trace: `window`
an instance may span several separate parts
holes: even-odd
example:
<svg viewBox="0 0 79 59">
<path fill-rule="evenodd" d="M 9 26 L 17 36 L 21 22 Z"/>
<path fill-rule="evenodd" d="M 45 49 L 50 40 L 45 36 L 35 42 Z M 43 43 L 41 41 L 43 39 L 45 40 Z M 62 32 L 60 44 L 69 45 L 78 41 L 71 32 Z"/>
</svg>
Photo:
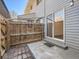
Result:
<svg viewBox="0 0 79 59">
<path fill-rule="evenodd" d="M 55 13 L 55 14 L 54 27 L 54 38 L 63 39 L 63 27 L 64 15 L 64 10 L 61 10 Z"/>
<path fill-rule="evenodd" d="M 32 6 L 30 8 L 32 11 Z"/>
<path fill-rule="evenodd" d="M 41 1 L 42 0 L 37 0 L 37 6 Z"/>
</svg>

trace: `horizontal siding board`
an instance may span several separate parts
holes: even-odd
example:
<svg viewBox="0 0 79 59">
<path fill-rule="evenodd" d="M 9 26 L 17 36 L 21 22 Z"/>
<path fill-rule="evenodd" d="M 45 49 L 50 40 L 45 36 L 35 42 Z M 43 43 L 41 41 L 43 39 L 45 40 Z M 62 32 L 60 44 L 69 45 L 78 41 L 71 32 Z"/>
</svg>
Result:
<svg viewBox="0 0 79 59">
<path fill-rule="evenodd" d="M 78 21 L 76 22 L 66 22 L 66 25 L 76 26 L 79 26 L 79 22 Z M 76 24 L 77 24 L 78 25 L 76 25 Z"/>
<path fill-rule="evenodd" d="M 79 29 L 78 26 L 79 28 L 79 26 L 73 25 L 69 26 L 65 26 L 68 28 L 65 29 L 77 30 Z M 67 25 L 67 24 L 66 23 L 66 25 Z"/>
<path fill-rule="evenodd" d="M 67 30 L 66 35 L 68 33 L 72 33 L 70 34 L 75 33 L 79 33 L 79 30 L 76 31 L 72 30 Z"/>
<path fill-rule="evenodd" d="M 77 33 L 73 33 L 73 34 L 70 32 L 65 34 L 68 34 L 65 36 L 70 36 L 77 37 L 77 35 L 79 39 L 79 34 Z"/>
<path fill-rule="evenodd" d="M 75 13 L 74 14 L 72 13 L 70 14 L 66 14 L 66 17 L 74 17 L 72 16 L 78 17 L 79 13 L 79 11 Z M 71 16 L 71 14 L 72 14 L 72 15 Z"/>
<path fill-rule="evenodd" d="M 65 36 L 69 37 L 68 36 L 72 37 L 72 36 L 76 38 L 76 37 L 79 38 L 79 34 L 68 34 Z"/>
<path fill-rule="evenodd" d="M 79 13 L 76 13 L 75 15 L 67 15 L 66 13 L 65 16 L 68 19 L 68 18 L 74 18 L 74 17 L 76 18 L 77 17 L 78 18 L 79 16 L 78 17 Z M 75 16 L 73 17 L 73 16 Z"/>
<path fill-rule="evenodd" d="M 65 20 L 66 23 L 71 22 L 75 22 L 75 21 L 79 22 L 79 18 L 78 20 L 79 16 L 77 19 L 70 19 L 72 20 L 65 18 L 68 20 Z"/>
<path fill-rule="evenodd" d="M 68 28 L 70 29 L 66 28 L 65 31 L 67 32 L 68 31 L 72 31 L 79 32 L 79 29 L 75 29 L 77 30 L 73 29 Z"/>
<path fill-rule="evenodd" d="M 66 28 L 66 31 L 70 31 L 68 30 L 75 31 L 79 31 L 79 29 L 73 28 L 68 28 L 70 27 Z"/>
<path fill-rule="evenodd" d="M 65 31 L 70 31 L 68 30 L 75 31 L 79 31 L 79 27 L 78 29 L 73 27 L 74 28 L 72 28 L 68 27 L 70 28 L 65 28 Z"/>
<path fill-rule="evenodd" d="M 65 27 L 75 29 L 73 28 L 78 29 L 79 29 L 79 24 L 71 25 L 73 24 L 67 24 L 65 25 L 70 25 Z"/>
<path fill-rule="evenodd" d="M 72 24 L 79 24 L 78 20 L 77 22 L 71 21 L 73 22 L 66 21 L 66 23 L 67 25 Z"/>
<path fill-rule="evenodd" d="M 73 28 L 65 28 L 65 31 L 74 31 L 77 32 L 75 31 L 79 32 L 79 29 Z"/>
<path fill-rule="evenodd" d="M 79 33 L 69 32 L 66 33 L 67 35 L 73 35 L 76 36 L 74 35 L 79 36 Z M 71 34 L 69 34 L 69 33 L 70 33 Z"/>
<path fill-rule="evenodd" d="M 73 21 L 72 22 L 68 21 L 67 20 L 65 24 L 67 25 L 78 24 L 79 24 L 78 20 L 77 22 Z"/>
</svg>

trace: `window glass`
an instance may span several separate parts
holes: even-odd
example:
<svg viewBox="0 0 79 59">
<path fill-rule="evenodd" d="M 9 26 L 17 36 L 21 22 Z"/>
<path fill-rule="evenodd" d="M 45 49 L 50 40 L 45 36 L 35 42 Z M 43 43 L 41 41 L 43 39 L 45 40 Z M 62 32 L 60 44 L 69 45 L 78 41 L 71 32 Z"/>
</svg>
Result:
<svg viewBox="0 0 79 59">
<path fill-rule="evenodd" d="M 51 14 L 47 16 L 47 36 L 52 37 L 53 37 L 53 18 L 52 14 Z"/>
<path fill-rule="evenodd" d="M 64 10 L 61 10 L 57 12 L 56 11 L 55 15 L 54 28 L 54 38 L 63 39 L 63 26 L 64 14 Z"/>
<path fill-rule="evenodd" d="M 37 6 L 41 1 L 42 0 L 37 0 Z"/>
</svg>

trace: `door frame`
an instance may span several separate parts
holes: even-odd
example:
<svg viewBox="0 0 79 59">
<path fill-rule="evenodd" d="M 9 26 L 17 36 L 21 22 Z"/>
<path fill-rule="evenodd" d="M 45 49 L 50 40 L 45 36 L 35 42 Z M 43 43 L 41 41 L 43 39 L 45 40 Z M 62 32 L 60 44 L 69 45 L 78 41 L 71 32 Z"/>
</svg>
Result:
<svg viewBox="0 0 79 59">
<path fill-rule="evenodd" d="M 47 37 L 47 32 L 46 33 L 45 39 L 46 38 L 45 40 L 48 41 L 55 43 L 53 44 L 58 43 L 56 44 L 64 47 L 66 47 L 66 39 L 65 34 L 66 36 L 65 27 L 66 27 L 65 24 L 65 8 L 63 8 L 61 9 L 60 10 L 64 9 L 62 10 L 64 11 L 64 15 L 63 26 L 63 40 L 56 38 L 54 38 L 54 22 L 53 25 L 53 29 L 52 27 L 53 31 L 53 38 L 48 36 Z M 52 12 L 52 17 L 55 21 L 55 12 Z M 47 18 L 46 21 L 46 25 L 45 26 L 47 27 Z M 46 32 L 47 30 L 46 28 Z M 51 41 L 51 40 L 52 40 L 53 41 Z M 63 44 L 63 45 L 62 46 L 62 44 Z"/>
</svg>

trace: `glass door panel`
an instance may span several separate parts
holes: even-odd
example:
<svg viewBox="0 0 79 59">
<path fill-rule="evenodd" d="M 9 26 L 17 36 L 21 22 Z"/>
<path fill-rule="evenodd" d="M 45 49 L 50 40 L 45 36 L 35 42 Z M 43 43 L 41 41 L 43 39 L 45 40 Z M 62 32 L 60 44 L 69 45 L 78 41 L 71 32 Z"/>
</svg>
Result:
<svg viewBox="0 0 79 59">
<path fill-rule="evenodd" d="M 55 14 L 54 27 L 54 38 L 62 39 L 63 41 L 63 27 L 64 15 L 64 10 L 61 10 L 55 13 Z"/>
<path fill-rule="evenodd" d="M 51 14 L 47 16 L 47 36 L 49 37 L 53 37 L 53 18 L 52 14 Z"/>
</svg>

